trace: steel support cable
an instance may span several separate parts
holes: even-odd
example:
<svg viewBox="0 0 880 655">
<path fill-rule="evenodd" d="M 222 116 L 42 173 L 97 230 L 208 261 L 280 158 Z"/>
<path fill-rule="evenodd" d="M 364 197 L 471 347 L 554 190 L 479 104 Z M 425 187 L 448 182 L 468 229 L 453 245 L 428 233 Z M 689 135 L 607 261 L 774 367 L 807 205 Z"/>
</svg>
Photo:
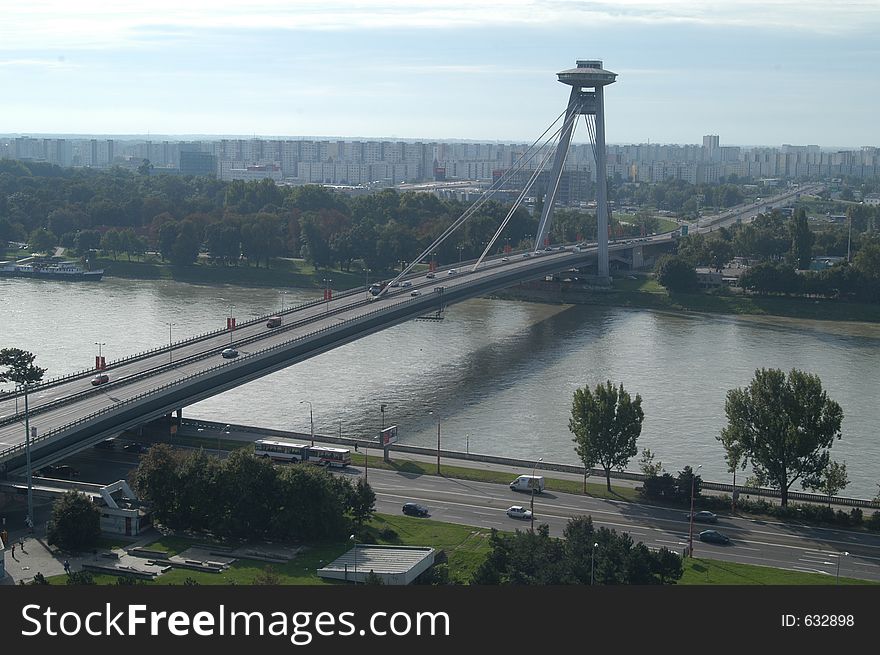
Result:
<svg viewBox="0 0 880 655">
<path fill-rule="evenodd" d="M 541 241 L 547 231 L 547 226 L 550 221 L 552 213 L 552 206 L 546 216 L 546 220 L 538 226 L 534 247 L 534 252 L 538 251 L 540 246 L 539 241 Z M 564 155 L 559 171 L 559 175 L 553 183 L 554 185 L 551 197 L 555 199 L 560 183 L 562 177 L 565 171 L 565 166 L 570 150 L 570 144 Z M 572 137 L 574 136 L 574 129 L 577 125 L 576 120 L 573 124 Z M 574 114 L 575 118 L 578 115 Z"/>
<path fill-rule="evenodd" d="M 515 212 L 520 206 L 522 201 L 533 185 L 541 171 L 544 169 L 550 157 L 555 151 L 555 146 L 558 146 L 558 141 L 565 126 L 562 126 L 550 139 L 549 137 L 542 148 L 546 148 L 546 153 L 539 165 L 534 171 L 505 218 L 477 261 L 476 261 L 471 271 L 476 271 L 478 267 L 482 262 L 509 222 Z"/>
<path fill-rule="evenodd" d="M 392 282 L 398 281 L 403 277 L 437 247 L 445 241 L 448 237 L 474 214 L 497 190 L 536 156 L 540 149 L 535 151 L 535 146 L 553 127 L 565 114 L 567 110 L 559 114 L 556 118 L 516 161 L 512 167 L 486 190 L 481 194 L 480 198 L 457 219 L 429 246 L 394 278 Z M 382 288 L 376 297 L 384 294 L 386 288 Z"/>
<path fill-rule="evenodd" d="M 595 163 L 596 161 L 596 185 L 600 184 L 600 174 L 608 175 L 603 171 L 599 171 L 599 160 L 595 140 L 595 115 L 590 115 L 591 121 L 585 114 L 585 120 L 590 134 L 591 144 Z M 608 227 L 610 227 L 611 223 L 611 210 L 606 206 Z M 597 242 L 599 238 L 598 232 L 599 228 L 598 224 L 599 220 L 599 208 L 597 203 L 596 213 L 597 225 Z M 597 196 L 598 194 L 598 187 L 597 189 Z"/>
</svg>

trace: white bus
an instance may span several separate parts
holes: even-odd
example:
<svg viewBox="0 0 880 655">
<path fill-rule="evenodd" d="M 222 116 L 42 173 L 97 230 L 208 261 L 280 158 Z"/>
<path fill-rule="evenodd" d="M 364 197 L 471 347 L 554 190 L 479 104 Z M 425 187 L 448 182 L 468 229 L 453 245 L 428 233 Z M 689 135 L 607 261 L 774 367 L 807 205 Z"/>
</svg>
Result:
<svg viewBox="0 0 880 655">
<path fill-rule="evenodd" d="M 307 461 L 309 458 L 309 452 L 310 446 L 307 444 L 299 444 L 294 442 L 282 440 L 263 439 L 259 439 L 254 442 L 254 456 L 268 458 L 274 461 L 289 462 L 294 462 Z"/>
<path fill-rule="evenodd" d="M 334 467 L 345 467 L 351 464 L 351 455 L 350 450 L 341 448 L 310 446 L 308 450 L 308 461 L 316 464 Z"/>
</svg>

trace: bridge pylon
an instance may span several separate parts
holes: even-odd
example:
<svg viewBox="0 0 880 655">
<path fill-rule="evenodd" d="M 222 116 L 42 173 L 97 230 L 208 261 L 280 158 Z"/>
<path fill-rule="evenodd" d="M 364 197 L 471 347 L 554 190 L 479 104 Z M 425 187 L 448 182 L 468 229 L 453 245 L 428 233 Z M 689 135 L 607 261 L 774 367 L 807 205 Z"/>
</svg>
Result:
<svg viewBox="0 0 880 655">
<path fill-rule="evenodd" d="M 564 122 L 556 151 L 547 194 L 545 198 L 535 243 L 535 250 L 544 247 L 544 240 L 551 227 L 554 204 L 568 153 L 573 129 L 578 115 L 595 116 L 595 139 L 591 133 L 596 163 L 597 209 L 598 274 L 601 279 L 609 277 L 607 187 L 604 112 L 604 86 L 615 82 L 617 74 L 603 69 L 601 60 L 578 60 L 576 68 L 557 73 L 559 82 L 572 86 Z"/>
</svg>

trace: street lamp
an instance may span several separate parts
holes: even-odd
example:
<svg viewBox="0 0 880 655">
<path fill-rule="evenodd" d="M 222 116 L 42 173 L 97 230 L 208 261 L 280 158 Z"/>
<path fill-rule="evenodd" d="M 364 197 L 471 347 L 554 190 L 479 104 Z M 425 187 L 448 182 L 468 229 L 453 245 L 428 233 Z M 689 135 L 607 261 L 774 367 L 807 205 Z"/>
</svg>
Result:
<svg viewBox="0 0 880 655">
<path fill-rule="evenodd" d="M 218 459 L 220 458 L 221 450 L 220 444 L 221 442 L 221 437 L 218 433 L 217 442 L 217 449 Z M 230 434 L 230 427 L 231 427 L 228 423 L 222 430 L 221 434 Z"/>
<path fill-rule="evenodd" d="M 542 457 L 536 461 L 533 467 L 531 483 L 532 487 L 531 499 L 530 504 L 530 513 L 531 525 L 530 530 L 534 533 L 534 502 L 536 486 L 534 478 L 535 471 L 537 466 L 539 462 L 543 461 Z"/>
<path fill-rule="evenodd" d="M 333 280 L 329 278 L 324 278 L 323 281 L 325 286 L 324 293 L 324 298 L 326 302 L 326 312 L 329 312 L 329 302 L 330 298 L 329 287 Z"/>
<path fill-rule="evenodd" d="M 286 291 L 282 291 L 280 292 L 281 300 L 281 311 L 282 315 L 284 313 L 285 299 Z"/>
<path fill-rule="evenodd" d="M 596 547 L 598 547 L 598 543 L 595 541 L 591 550 L 591 573 L 590 584 L 593 585 L 594 583 L 594 555 Z"/>
<path fill-rule="evenodd" d="M 842 556 L 849 556 L 849 552 L 845 551 L 842 551 L 844 552 L 838 554 L 837 567 L 836 584 L 839 584 L 840 564 L 840 563 Z"/>
<path fill-rule="evenodd" d="M 170 364 L 173 360 L 172 337 L 172 326 L 177 325 L 171 322 L 166 322 L 169 328 L 169 362 Z"/>
<path fill-rule="evenodd" d="M 464 245 L 458 245 L 457 248 L 459 252 L 459 267 L 461 267 L 462 256 L 463 248 L 464 250 Z"/>
<path fill-rule="evenodd" d="M 231 304 L 229 307 L 229 314 L 228 327 L 230 335 L 230 348 L 233 344 L 234 319 L 233 307 Z"/>
<path fill-rule="evenodd" d="M 28 383 L 24 382 L 21 386 L 24 391 L 25 419 L 26 440 L 25 445 L 26 454 L 27 492 L 27 496 L 28 508 L 26 522 L 30 530 L 33 530 L 33 503 L 32 480 L 31 451 L 30 452 L 31 432 L 29 424 L 28 395 Z"/>
<path fill-rule="evenodd" d="M 441 470 L 440 466 L 441 440 L 441 428 L 440 426 L 441 420 L 438 412 L 437 419 L 437 475 L 440 475 Z M 429 411 L 430 416 L 434 414 L 433 411 Z"/>
<path fill-rule="evenodd" d="M 369 274 L 372 270 L 370 268 L 366 268 L 364 269 L 365 277 L 365 290 L 368 294 L 369 292 Z"/>
<path fill-rule="evenodd" d="M 689 528 L 688 549 L 688 556 L 693 558 L 693 534 L 694 512 L 694 496 L 695 480 L 697 473 L 702 467 L 702 465 L 698 465 L 696 471 L 692 471 L 691 501 Z"/>
<path fill-rule="evenodd" d="M 312 403 L 309 401 L 300 401 L 300 404 L 306 403 L 309 405 L 310 413 L 310 418 L 311 440 L 311 445 L 314 446 L 314 425 L 313 418 Z"/>
<path fill-rule="evenodd" d="M 354 583 L 357 584 L 357 543 L 356 539 L 355 534 L 351 534 L 349 540 L 353 542 L 354 554 Z"/>
<path fill-rule="evenodd" d="M 102 356 L 102 346 L 107 344 L 104 342 L 94 342 L 98 347 L 98 357 L 96 369 L 103 369 Z"/>
<path fill-rule="evenodd" d="M 470 455 L 469 454 L 469 434 L 466 434 L 466 454 Z"/>
</svg>

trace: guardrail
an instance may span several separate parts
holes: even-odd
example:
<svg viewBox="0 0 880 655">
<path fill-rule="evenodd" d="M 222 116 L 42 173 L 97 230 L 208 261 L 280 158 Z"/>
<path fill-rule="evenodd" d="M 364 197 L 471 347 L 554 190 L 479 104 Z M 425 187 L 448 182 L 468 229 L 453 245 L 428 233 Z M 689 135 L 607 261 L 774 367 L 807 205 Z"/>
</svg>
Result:
<svg viewBox="0 0 880 655">
<path fill-rule="evenodd" d="M 184 346 L 207 340 L 228 333 L 228 329 L 221 328 L 215 330 L 188 337 L 182 340 L 137 353 L 109 362 L 104 370 L 108 370 Z M 97 369 L 90 368 L 53 378 L 28 387 L 29 394 L 63 384 L 72 380 L 93 376 Z M 242 328 L 265 322 L 269 316 L 278 315 L 286 315 L 327 302 L 323 299 L 316 299 L 290 307 L 282 311 L 246 321 L 236 326 Z M 24 396 L 24 391 L 17 388 L 11 391 L 0 392 L 0 398 L 7 399 Z M 335 299 L 344 298 L 364 291 L 359 286 L 336 294 Z"/>
</svg>

